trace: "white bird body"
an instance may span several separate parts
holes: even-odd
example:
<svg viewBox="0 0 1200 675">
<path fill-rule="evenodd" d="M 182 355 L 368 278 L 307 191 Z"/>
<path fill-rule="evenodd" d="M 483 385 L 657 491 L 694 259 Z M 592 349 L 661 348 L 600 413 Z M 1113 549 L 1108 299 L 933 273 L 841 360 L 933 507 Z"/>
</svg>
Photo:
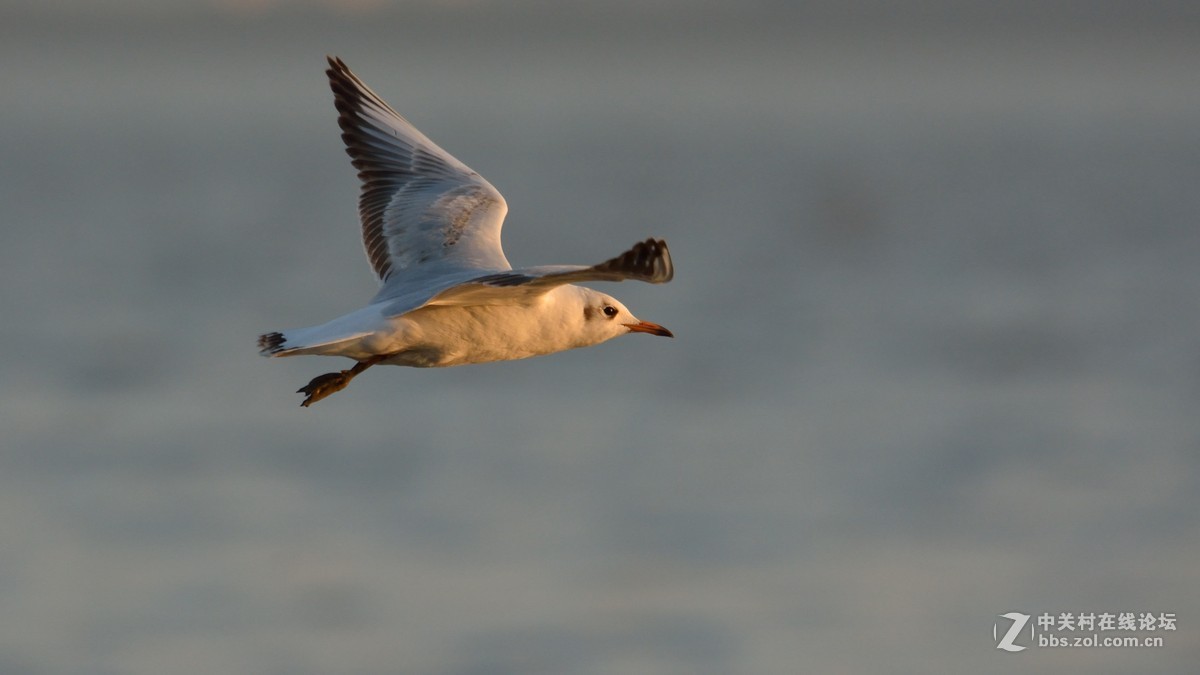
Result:
<svg viewBox="0 0 1200 675">
<path fill-rule="evenodd" d="M 358 362 L 353 369 L 319 376 L 302 389 L 305 407 L 345 387 L 353 377 L 375 364 L 441 367 L 526 358 L 600 343 L 631 331 L 670 336 L 671 332 L 654 323 L 640 321 L 613 297 L 571 282 L 638 280 L 661 284 L 673 278 L 673 265 L 665 241 L 649 238 L 619 256 L 593 266 L 563 265 L 512 269 L 501 248 L 500 231 L 508 207 L 500 193 L 483 178 L 429 140 L 374 93 L 338 59 L 330 58 L 329 76 L 347 149 L 363 183 L 359 204 L 365 252 L 380 281 L 380 289 L 368 306 L 318 326 L 268 333 L 259 337 L 260 354 L 272 357 L 303 355 L 345 356 Z"/>
<path fill-rule="evenodd" d="M 600 320 L 605 304 L 624 309 L 616 301 L 593 290 L 573 285 L 562 285 L 521 304 L 430 305 L 393 318 L 384 315 L 384 304 L 371 305 L 318 326 L 284 331 L 288 341 L 312 346 L 289 348 L 286 355 L 315 355 L 342 356 L 362 361 L 384 354 L 389 355 L 378 364 L 418 367 L 444 367 L 532 357 L 596 344 L 629 331 L 623 324 L 587 329 L 586 322 Z M 625 310 L 626 317 L 640 323 Z M 589 316 L 588 308 L 599 308 Z"/>
</svg>

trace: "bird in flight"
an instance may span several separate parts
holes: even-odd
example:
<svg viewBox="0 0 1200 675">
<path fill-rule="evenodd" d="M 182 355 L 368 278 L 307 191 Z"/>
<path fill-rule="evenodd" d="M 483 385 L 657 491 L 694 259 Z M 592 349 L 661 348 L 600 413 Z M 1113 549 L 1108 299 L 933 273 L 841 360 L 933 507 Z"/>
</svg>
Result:
<svg viewBox="0 0 1200 675">
<path fill-rule="evenodd" d="M 257 338 L 261 356 L 273 357 L 305 355 L 344 356 L 357 362 L 351 369 L 320 375 L 296 392 L 307 395 L 301 405 L 307 407 L 346 387 L 353 378 L 374 365 L 441 367 L 524 358 L 598 344 L 624 334 L 639 333 L 673 337 L 672 332 L 657 324 L 637 319 L 619 300 L 575 282 L 636 280 L 661 284 L 673 279 L 673 265 L 665 240 L 646 238 L 618 256 L 596 265 L 555 265 L 512 269 L 501 248 L 501 229 L 508 205 L 489 182 L 427 138 L 357 77 L 340 58 L 328 57 L 328 74 L 345 146 L 361 181 L 359 211 L 365 252 L 379 282 L 379 290 L 366 307 L 317 326 L 266 333 Z"/>
</svg>

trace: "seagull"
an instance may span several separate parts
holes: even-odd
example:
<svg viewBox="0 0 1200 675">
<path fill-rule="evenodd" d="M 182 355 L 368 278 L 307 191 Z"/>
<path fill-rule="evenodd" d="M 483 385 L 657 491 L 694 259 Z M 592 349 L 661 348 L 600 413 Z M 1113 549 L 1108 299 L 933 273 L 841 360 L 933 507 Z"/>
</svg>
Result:
<svg viewBox="0 0 1200 675">
<path fill-rule="evenodd" d="M 575 282 L 636 280 L 661 284 L 673 279 L 673 265 L 665 240 L 648 237 L 617 257 L 595 265 L 555 265 L 512 269 L 501 247 L 501 229 L 508 208 L 504 198 L 488 181 L 427 138 L 357 77 L 339 57 L 328 57 L 327 74 L 335 100 L 342 140 L 362 183 L 359 203 L 362 237 L 367 258 L 379 282 L 379 290 L 366 307 L 316 326 L 265 333 L 258 338 L 259 354 L 268 357 L 307 355 L 342 356 L 357 361 L 351 369 L 320 375 L 296 392 L 305 394 L 304 408 L 345 388 L 353 378 L 374 365 L 442 367 L 526 358 L 595 345 L 631 332 L 673 337 L 671 332 L 658 324 L 639 320 L 619 300 Z"/>
</svg>

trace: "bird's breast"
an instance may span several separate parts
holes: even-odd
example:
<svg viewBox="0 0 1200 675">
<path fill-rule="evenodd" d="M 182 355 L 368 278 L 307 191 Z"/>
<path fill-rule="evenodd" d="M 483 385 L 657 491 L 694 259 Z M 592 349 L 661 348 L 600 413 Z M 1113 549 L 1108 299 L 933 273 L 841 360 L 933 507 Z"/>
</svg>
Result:
<svg viewBox="0 0 1200 675">
<path fill-rule="evenodd" d="M 428 306 L 404 316 L 411 324 L 408 350 L 413 352 L 405 361 L 420 361 L 419 365 L 440 367 L 525 358 L 552 353 L 580 345 L 572 343 L 570 330 L 541 304 L 525 305 Z"/>
</svg>

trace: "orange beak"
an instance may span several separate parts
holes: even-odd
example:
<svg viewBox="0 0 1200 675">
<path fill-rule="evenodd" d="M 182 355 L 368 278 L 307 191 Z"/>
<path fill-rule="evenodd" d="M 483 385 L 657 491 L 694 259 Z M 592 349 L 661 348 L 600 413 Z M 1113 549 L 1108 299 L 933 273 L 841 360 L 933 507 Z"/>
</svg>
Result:
<svg viewBox="0 0 1200 675">
<path fill-rule="evenodd" d="M 637 323 L 624 324 L 630 332 L 635 332 L 646 333 L 654 335 L 669 337 L 674 337 L 672 332 L 660 325 L 650 322 L 642 321 Z"/>
</svg>

